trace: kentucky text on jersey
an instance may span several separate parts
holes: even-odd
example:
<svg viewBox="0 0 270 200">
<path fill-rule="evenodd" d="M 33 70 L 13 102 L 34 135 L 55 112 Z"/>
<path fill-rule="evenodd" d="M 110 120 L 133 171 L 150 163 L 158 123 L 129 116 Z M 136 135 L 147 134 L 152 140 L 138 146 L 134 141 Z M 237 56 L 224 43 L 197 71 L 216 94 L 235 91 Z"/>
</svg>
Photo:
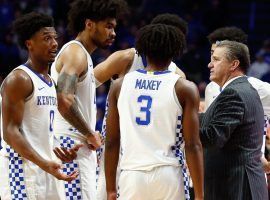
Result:
<svg viewBox="0 0 270 200">
<path fill-rule="evenodd" d="M 158 90 L 159 87 L 162 81 L 150 80 L 136 79 L 135 89 L 139 89 L 152 90 Z"/>
<path fill-rule="evenodd" d="M 49 96 L 37 96 L 37 105 L 49 105 L 56 106 L 57 104 L 57 99 L 55 97 Z"/>
</svg>

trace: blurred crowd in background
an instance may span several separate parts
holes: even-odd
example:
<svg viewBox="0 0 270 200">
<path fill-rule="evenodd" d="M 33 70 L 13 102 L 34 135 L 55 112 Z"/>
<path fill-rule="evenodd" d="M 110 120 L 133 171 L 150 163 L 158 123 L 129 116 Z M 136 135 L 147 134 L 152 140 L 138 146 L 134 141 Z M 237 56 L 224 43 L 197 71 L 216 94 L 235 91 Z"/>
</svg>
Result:
<svg viewBox="0 0 270 200">
<path fill-rule="evenodd" d="M 128 15 L 122 17 L 118 22 L 116 32 L 117 36 L 114 45 L 108 50 L 96 50 L 92 56 L 94 64 L 101 62 L 109 55 L 116 50 L 125 49 L 134 46 L 135 38 L 138 29 L 150 22 L 152 18 L 161 13 L 172 13 L 177 14 L 188 22 L 189 31 L 187 37 L 187 47 L 184 54 L 181 59 L 176 59 L 175 62 L 185 73 L 188 79 L 196 83 L 203 99 L 205 87 L 209 81 L 209 71 L 207 67 L 210 60 L 210 46 L 206 38 L 208 34 L 217 28 L 225 26 L 236 26 L 244 30 L 248 35 L 248 45 L 250 49 L 252 63 L 247 74 L 268 82 L 270 82 L 270 16 L 269 12 L 270 8 L 270 1 L 210 0 L 127 0 L 130 7 L 130 11 Z M 67 14 L 71 0 L 0 0 L 0 82 L 4 79 L 11 70 L 20 64 L 25 62 L 27 58 L 27 52 L 19 48 L 16 42 L 16 36 L 12 33 L 12 29 L 11 25 L 13 20 L 28 12 L 35 11 L 47 14 L 53 16 L 55 22 L 55 26 L 59 36 L 58 40 L 60 49 L 63 44 L 73 38 L 67 31 Z M 97 98 L 98 116 L 97 129 L 101 129 L 104 112 L 105 102 L 109 87 L 109 83 L 97 88 Z"/>
</svg>

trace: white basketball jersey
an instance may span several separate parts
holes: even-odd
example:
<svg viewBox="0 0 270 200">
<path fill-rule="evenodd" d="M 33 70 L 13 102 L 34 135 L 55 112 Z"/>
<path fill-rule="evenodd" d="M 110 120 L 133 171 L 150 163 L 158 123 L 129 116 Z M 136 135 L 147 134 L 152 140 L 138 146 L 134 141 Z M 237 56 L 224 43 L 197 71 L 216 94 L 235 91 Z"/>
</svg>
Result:
<svg viewBox="0 0 270 200">
<path fill-rule="evenodd" d="M 135 48 L 130 48 L 135 52 L 132 63 L 128 72 L 126 73 L 129 73 L 135 71 L 139 69 L 143 69 L 145 68 L 142 57 L 137 53 Z M 105 114 L 103 120 L 102 129 L 101 133 L 104 138 L 106 135 L 106 123 L 108 107 L 108 99 L 106 99 Z M 176 71 L 177 65 L 173 62 L 172 61 L 168 67 L 168 70 L 173 72 L 175 73 Z"/>
<path fill-rule="evenodd" d="M 49 82 L 43 78 L 43 77 L 26 66 L 22 65 L 13 70 L 22 70 L 26 72 L 30 77 L 32 81 L 33 85 L 33 92 L 31 96 L 26 100 L 25 105 L 22 123 L 20 128 L 23 135 L 29 143 L 35 150 L 39 154 L 45 159 L 51 160 L 51 159 L 55 158 L 53 151 L 53 135 L 54 127 L 53 125 L 55 114 L 57 110 L 57 98 L 56 93 L 55 86 L 53 81 Z M 2 141 L 3 147 L 2 151 L 3 155 L 7 155 L 6 149 L 7 145 L 4 141 Z M 1 119 L 2 122 L 2 116 Z"/>
<path fill-rule="evenodd" d="M 75 94 L 76 101 L 79 107 L 79 109 L 87 123 L 89 124 L 92 130 L 95 130 L 96 118 L 96 101 L 95 103 L 96 95 L 96 88 L 94 75 L 93 70 L 93 63 L 91 58 L 88 52 L 80 42 L 74 40 L 65 44 L 60 51 L 57 56 L 51 68 L 51 73 L 52 77 L 55 81 L 57 83 L 58 78 L 59 74 L 56 70 L 55 65 L 59 56 L 66 47 L 71 44 L 76 44 L 80 46 L 84 51 L 87 56 L 88 70 L 86 74 L 83 79 L 78 81 L 76 89 Z M 71 125 L 63 118 L 58 111 L 55 117 L 55 134 L 67 135 L 75 137 L 84 138 L 83 134 L 79 133 L 77 129 Z"/>
<path fill-rule="evenodd" d="M 174 146 L 176 142 L 176 136 L 177 120 L 182 114 L 182 108 L 175 93 L 175 84 L 179 77 L 180 76 L 168 71 L 150 73 L 141 69 L 129 73 L 124 77 L 117 105 L 119 110 L 120 124 L 122 156 L 120 163 L 121 170 L 150 170 L 155 167 L 166 165 L 179 166 L 179 162 L 172 150 L 172 146 Z"/>
<path fill-rule="evenodd" d="M 270 117 L 270 84 L 266 82 L 265 82 L 253 77 L 248 77 L 248 80 L 251 85 L 257 90 L 263 107 L 264 113 L 266 116 Z"/>
<path fill-rule="evenodd" d="M 133 48 L 131 49 L 135 52 L 132 64 L 128 72 L 127 73 L 134 71 L 138 69 L 142 69 L 146 66 L 144 66 L 142 57 L 137 54 L 139 53 L 137 53 L 135 48 Z"/>
<path fill-rule="evenodd" d="M 208 108 L 219 94 L 220 94 L 220 86 L 216 83 L 212 81 L 213 82 L 211 82 L 206 86 L 205 91 L 205 106 L 204 110 L 205 112 Z"/>
</svg>

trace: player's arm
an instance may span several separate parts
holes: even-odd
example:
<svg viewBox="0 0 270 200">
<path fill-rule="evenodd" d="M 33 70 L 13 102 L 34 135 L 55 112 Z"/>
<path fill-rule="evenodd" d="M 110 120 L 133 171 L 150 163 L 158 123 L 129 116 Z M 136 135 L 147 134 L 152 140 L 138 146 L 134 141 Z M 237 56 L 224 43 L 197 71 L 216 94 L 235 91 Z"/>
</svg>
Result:
<svg viewBox="0 0 270 200">
<path fill-rule="evenodd" d="M 198 117 L 199 99 L 199 94 L 196 86 L 192 83 L 182 79 L 183 80 L 179 79 L 175 87 L 178 98 L 183 109 L 183 133 L 185 144 L 185 150 L 187 162 L 190 173 L 194 186 L 195 195 L 195 199 L 203 199 L 204 195 L 203 188 L 203 154 L 202 145 L 200 141 L 199 132 L 199 121 Z"/>
<path fill-rule="evenodd" d="M 133 60 L 135 54 L 135 50 L 131 48 L 129 49 L 117 51 L 112 54 L 104 61 L 97 65 L 94 69 L 94 74 L 97 81 L 100 84 L 104 83 L 115 75 L 119 76 L 124 74 L 128 71 L 131 64 Z"/>
<path fill-rule="evenodd" d="M 106 185 L 107 195 L 111 200 L 115 199 L 116 200 L 116 173 L 119 156 L 120 140 L 119 114 L 118 111 L 117 106 L 117 102 L 122 82 L 122 79 L 118 79 L 113 83 L 109 93 L 109 99 L 108 97 L 109 103 L 108 112 L 106 124 L 107 125 L 106 130 L 107 132 L 105 146 L 106 144 L 105 151 L 105 169 Z"/>
<path fill-rule="evenodd" d="M 83 50 L 79 45 L 71 45 L 64 50 L 60 56 L 56 64 L 56 68 L 58 69 L 59 65 L 62 66 L 59 75 L 57 82 L 57 91 L 58 105 L 58 109 L 62 116 L 81 133 L 86 136 L 88 141 L 93 145 L 93 149 L 100 147 L 101 141 L 97 133 L 93 129 L 92 131 L 90 127 L 84 118 L 80 110 L 77 102 L 75 98 L 75 93 L 77 84 L 80 76 L 84 75 L 88 71 L 87 64 L 87 56 Z"/>
<path fill-rule="evenodd" d="M 32 83 L 29 76 L 20 70 L 16 70 L 10 74 L 5 80 L 1 91 L 2 97 L 2 105 L 3 127 L 3 139 L 18 153 L 23 157 L 35 163 L 40 166 L 44 165 L 45 161 L 30 145 L 27 141 L 22 135 L 20 131 L 20 127 L 23 119 L 24 108 L 25 104 L 25 99 L 32 93 L 33 89 Z"/>
<path fill-rule="evenodd" d="M 23 136 L 20 128 L 22 123 L 25 106 L 25 99 L 32 93 L 33 89 L 32 81 L 28 75 L 24 72 L 20 70 L 14 70 L 5 80 L 1 91 L 2 99 L 2 105 L 3 127 L 3 138 L 18 154 L 26 159 L 31 161 L 37 165 L 42 169 L 47 172 L 53 175 L 58 179 L 70 181 L 74 179 L 78 176 L 77 172 L 73 173 L 69 176 L 61 173 L 60 171 L 61 167 L 58 163 L 51 161 L 46 160 L 39 155 L 35 150 Z M 42 134 L 42 131 L 38 134 Z"/>
</svg>

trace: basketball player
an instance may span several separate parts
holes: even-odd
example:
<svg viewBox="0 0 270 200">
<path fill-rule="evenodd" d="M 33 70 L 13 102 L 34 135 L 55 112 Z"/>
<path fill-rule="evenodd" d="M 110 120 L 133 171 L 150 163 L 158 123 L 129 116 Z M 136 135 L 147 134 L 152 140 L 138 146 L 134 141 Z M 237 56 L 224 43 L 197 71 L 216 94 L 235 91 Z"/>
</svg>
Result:
<svg viewBox="0 0 270 200">
<path fill-rule="evenodd" d="M 54 83 L 48 74 L 49 63 L 53 62 L 56 55 L 58 45 L 56 41 L 56 32 L 53 26 L 53 19 L 47 15 L 39 14 L 33 12 L 19 18 L 14 23 L 14 29 L 18 36 L 19 45 L 28 51 L 28 59 L 26 63 L 19 66 L 11 72 L 4 81 L 1 88 L 2 104 L 1 122 L 2 128 L 1 134 L 2 138 L 2 147 L 0 158 L 0 194 L 2 198 L 10 200 L 26 199 L 49 200 L 47 199 L 62 200 L 64 196 L 64 189 L 63 184 L 56 179 L 70 181 L 74 180 L 78 175 L 77 171 L 67 175 L 61 172 L 61 165 L 57 162 L 53 160 L 57 158 L 53 155 L 53 126 L 54 116 L 57 109 L 57 105 L 56 92 Z"/>
<path fill-rule="evenodd" d="M 111 55 L 103 62 L 97 65 L 94 69 L 94 73 L 96 80 L 98 83 L 97 85 L 103 83 L 111 78 L 118 78 L 122 77 L 129 72 L 131 72 L 144 67 L 143 61 L 141 56 L 139 56 L 134 47 L 129 49 L 117 51 Z M 98 176 L 97 187 L 97 200 L 107 200 L 106 191 L 105 177 L 104 166 L 104 144 L 100 149 L 98 149 L 97 153 L 99 164 L 97 171 Z M 187 22 L 178 16 L 174 14 L 164 13 L 166 14 L 161 14 L 156 16 L 151 22 L 151 24 L 165 24 L 174 26 L 178 28 L 186 35 L 188 31 Z M 183 78 L 185 78 L 185 74 L 176 66 L 174 62 L 171 62 L 170 67 L 169 65 L 169 70 L 174 72 L 178 74 Z M 108 103 L 106 100 L 106 109 L 105 116 L 103 120 L 102 133 L 101 131 L 102 135 L 105 139 L 106 135 L 106 119 Z M 117 180 L 118 181 L 119 174 L 120 172 L 118 167 Z"/>
<path fill-rule="evenodd" d="M 108 198 L 110 200 L 116 200 L 117 193 L 116 180 L 116 170 L 118 162 L 121 136 L 121 142 L 122 156 L 120 162 L 121 172 L 119 182 L 118 198 L 127 200 L 136 199 L 144 200 L 154 199 L 173 200 L 186 199 L 185 193 L 186 191 L 185 182 L 186 174 L 183 157 L 179 163 L 178 156 L 183 156 L 183 149 L 179 148 L 181 143 L 185 142 L 185 149 L 187 161 L 195 189 L 195 194 L 197 199 L 203 199 L 203 174 L 202 147 L 199 139 L 198 128 L 198 114 L 199 96 L 195 85 L 167 69 L 174 56 L 183 51 L 183 47 L 185 42 L 184 35 L 175 27 L 162 24 L 156 24 L 146 26 L 140 30 L 136 45 L 139 55 L 145 55 L 147 60 L 147 67 L 127 74 L 124 78 L 120 78 L 114 82 L 109 94 L 109 104 L 107 122 L 107 134 L 106 139 L 105 162 L 106 185 Z M 183 135 L 179 132 L 183 124 Z"/>
<path fill-rule="evenodd" d="M 265 143 L 266 137 L 267 127 L 269 127 L 270 112 L 270 84 L 253 77 L 248 77 L 248 80 L 251 85 L 256 89 L 260 97 L 263 106 L 265 118 L 264 135 L 264 139 L 261 151 L 262 151 L 262 155 L 261 160 L 263 164 L 264 170 L 266 173 L 270 173 L 270 162 L 267 161 L 264 155 L 265 149 Z M 218 41 L 227 40 L 240 42 L 246 44 L 247 42 L 247 35 L 240 29 L 236 27 L 224 27 L 222 28 L 216 29 L 215 31 L 210 34 L 209 33 L 208 39 L 211 45 L 211 54 L 212 54 L 216 46 L 216 42 Z M 207 86 L 205 92 L 205 106 L 204 110 L 206 111 L 207 109 L 215 99 L 220 93 L 220 88 L 218 84 L 212 81 Z"/>
<path fill-rule="evenodd" d="M 136 53 L 136 49 L 132 48 L 121 50 L 117 51 L 112 54 L 104 61 L 97 65 L 94 69 L 94 74 L 97 82 L 97 86 L 107 81 L 111 78 L 118 78 L 122 77 L 129 72 L 143 67 L 143 62 L 141 57 Z M 187 22 L 178 16 L 178 15 L 166 13 L 162 14 L 156 16 L 151 22 L 151 24 L 165 24 L 174 26 L 178 28 L 182 31 L 186 37 L 188 30 Z M 178 68 L 176 66 L 172 61 L 170 68 L 182 77 L 185 78 L 185 74 Z"/>
<path fill-rule="evenodd" d="M 74 144 L 81 143 L 87 144 L 79 150 L 77 157 L 73 162 L 65 164 L 64 171 L 68 172 L 73 169 L 79 169 L 80 173 L 78 178 L 74 181 L 70 183 L 65 183 L 66 199 L 77 199 L 92 200 L 96 198 L 96 164 L 97 160 L 95 151 L 101 144 L 101 139 L 99 133 L 95 132 L 96 116 L 95 92 L 96 88 L 95 80 L 93 72 L 93 65 L 90 54 L 98 47 L 105 48 L 111 46 L 115 38 L 116 18 L 122 13 L 128 9 L 124 0 L 76 0 L 71 4 L 71 8 L 68 14 L 69 23 L 68 26 L 71 32 L 76 35 L 76 38 L 64 45 L 58 54 L 52 66 L 51 71 L 52 76 L 57 84 L 58 110 L 55 117 L 55 135 L 60 140 L 62 147 L 72 147 Z"/>
</svg>

